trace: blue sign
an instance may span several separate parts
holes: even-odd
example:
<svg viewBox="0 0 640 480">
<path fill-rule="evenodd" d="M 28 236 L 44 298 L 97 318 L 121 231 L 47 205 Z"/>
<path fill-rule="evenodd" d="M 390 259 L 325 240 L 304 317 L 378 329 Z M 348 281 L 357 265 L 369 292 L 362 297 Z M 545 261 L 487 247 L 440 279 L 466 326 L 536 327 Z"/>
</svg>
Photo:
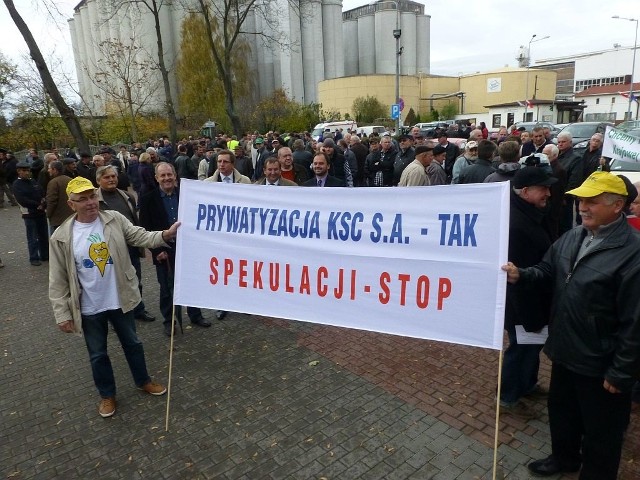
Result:
<svg viewBox="0 0 640 480">
<path fill-rule="evenodd" d="M 400 114 L 400 105 L 398 104 L 394 104 L 392 105 L 391 106 L 391 118 L 394 119 L 394 120 L 399 118 Z"/>
</svg>

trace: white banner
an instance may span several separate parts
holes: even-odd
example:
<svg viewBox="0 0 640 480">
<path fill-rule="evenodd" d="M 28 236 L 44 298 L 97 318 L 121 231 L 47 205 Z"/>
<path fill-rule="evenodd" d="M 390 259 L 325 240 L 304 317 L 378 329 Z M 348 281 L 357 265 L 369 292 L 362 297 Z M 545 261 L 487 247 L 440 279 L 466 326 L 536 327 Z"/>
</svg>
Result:
<svg viewBox="0 0 640 480">
<path fill-rule="evenodd" d="M 612 127 L 608 126 L 605 133 L 602 156 L 629 162 L 636 162 L 640 161 L 640 139 L 625 133 Z"/>
<path fill-rule="evenodd" d="M 237 184 L 231 185 L 182 180 L 180 193 L 179 220 L 183 223 L 178 232 L 174 298 L 176 304 L 256 314 L 497 349 L 502 347 L 506 275 L 499 267 L 507 261 L 509 211 L 509 182 L 467 185 L 383 188 L 285 188 Z"/>
</svg>

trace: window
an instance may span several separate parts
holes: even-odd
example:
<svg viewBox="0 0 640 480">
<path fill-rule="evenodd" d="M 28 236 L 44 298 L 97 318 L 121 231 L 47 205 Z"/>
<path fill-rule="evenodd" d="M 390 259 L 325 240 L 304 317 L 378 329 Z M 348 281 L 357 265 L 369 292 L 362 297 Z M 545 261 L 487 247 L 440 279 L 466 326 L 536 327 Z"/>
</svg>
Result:
<svg viewBox="0 0 640 480">
<path fill-rule="evenodd" d="M 597 106 L 600 102 L 600 99 L 598 98 L 596 98 L 596 102 L 595 102 Z"/>
<path fill-rule="evenodd" d="M 612 97 L 611 102 L 613 105 L 615 102 L 615 97 L 616 96 Z"/>
<path fill-rule="evenodd" d="M 501 114 L 494 114 L 492 120 L 492 128 L 499 128 L 501 125 Z"/>
</svg>

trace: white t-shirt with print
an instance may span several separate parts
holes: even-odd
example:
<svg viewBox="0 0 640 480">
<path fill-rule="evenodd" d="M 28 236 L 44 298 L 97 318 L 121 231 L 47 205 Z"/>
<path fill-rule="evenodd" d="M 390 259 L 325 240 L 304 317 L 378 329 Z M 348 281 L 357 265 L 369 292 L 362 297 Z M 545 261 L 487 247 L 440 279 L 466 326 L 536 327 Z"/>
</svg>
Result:
<svg viewBox="0 0 640 480">
<path fill-rule="evenodd" d="M 114 310 L 120 308 L 116 279 L 113 262 L 108 246 L 104 239 L 103 225 L 99 217 L 91 223 L 85 223 L 74 221 L 73 230 L 73 248 L 76 268 L 81 289 L 80 305 L 82 314 L 93 315 L 109 310 Z"/>
</svg>

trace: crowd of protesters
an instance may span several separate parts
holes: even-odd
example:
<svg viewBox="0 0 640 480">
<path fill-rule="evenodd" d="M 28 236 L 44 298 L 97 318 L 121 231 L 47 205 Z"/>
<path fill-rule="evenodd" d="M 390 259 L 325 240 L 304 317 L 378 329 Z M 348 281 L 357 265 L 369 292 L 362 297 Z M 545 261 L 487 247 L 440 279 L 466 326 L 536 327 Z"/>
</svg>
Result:
<svg viewBox="0 0 640 480">
<path fill-rule="evenodd" d="M 511 207 L 509 263 L 504 266 L 509 282 L 505 327 L 509 342 L 503 367 L 500 401 L 504 413 L 530 421 L 537 416 L 527 403 L 528 399 L 549 396 L 553 455 L 528 465 L 533 474 L 545 476 L 582 469 L 582 478 L 615 479 L 632 400 L 640 402 L 638 379 L 640 375 L 640 312 L 629 284 L 640 271 L 640 238 L 635 230 L 638 189 L 627 180 L 607 172 L 607 160 L 602 158 L 603 135 L 593 134 L 583 155 L 576 154 L 570 134 L 560 133 L 554 143 L 547 128 L 534 127 L 532 131 L 502 127 L 492 139 L 484 123 L 424 131 L 416 127 L 397 137 L 360 134 L 356 131 L 326 130 L 318 140 L 307 133 L 246 133 L 239 138 L 221 133 L 215 137 L 187 138 L 173 145 L 166 137 L 126 146 L 103 145 L 96 154 L 48 152 L 41 161 L 34 149 L 23 159 L 16 159 L 0 148 L 0 208 L 6 196 L 11 205 L 19 205 L 26 228 L 30 263 L 36 267 L 49 259 L 48 238 L 79 208 L 65 194 L 74 178 L 84 178 L 82 201 L 99 209 L 120 212 L 129 224 L 166 232 L 176 223 L 180 179 L 276 186 L 371 188 L 510 182 Z M 172 315 L 181 315 L 180 306 L 171 307 L 175 245 L 169 237 L 156 238 L 151 253 L 161 291 L 160 300 L 165 334 L 173 335 Z M 539 354 L 543 345 L 520 345 L 516 328 L 536 332 L 550 326 L 545 351 L 554 363 L 549 393 L 538 382 Z M 193 325 L 211 327 L 199 309 L 186 308 Z M 139 249 L 129 246 L 129 255 L 141 285 Z M 132 316 L 143 321 L 154 321 L 140 300 Z M 215 316 L 221 321 L 228 312 L 218 311 Z M 115 400 L 106 410 L 115 412 Z M 140 385 L 149 380 L 141 374 Z M 589 297 L 590 288 L 598 290 Z"/>
</svg>

